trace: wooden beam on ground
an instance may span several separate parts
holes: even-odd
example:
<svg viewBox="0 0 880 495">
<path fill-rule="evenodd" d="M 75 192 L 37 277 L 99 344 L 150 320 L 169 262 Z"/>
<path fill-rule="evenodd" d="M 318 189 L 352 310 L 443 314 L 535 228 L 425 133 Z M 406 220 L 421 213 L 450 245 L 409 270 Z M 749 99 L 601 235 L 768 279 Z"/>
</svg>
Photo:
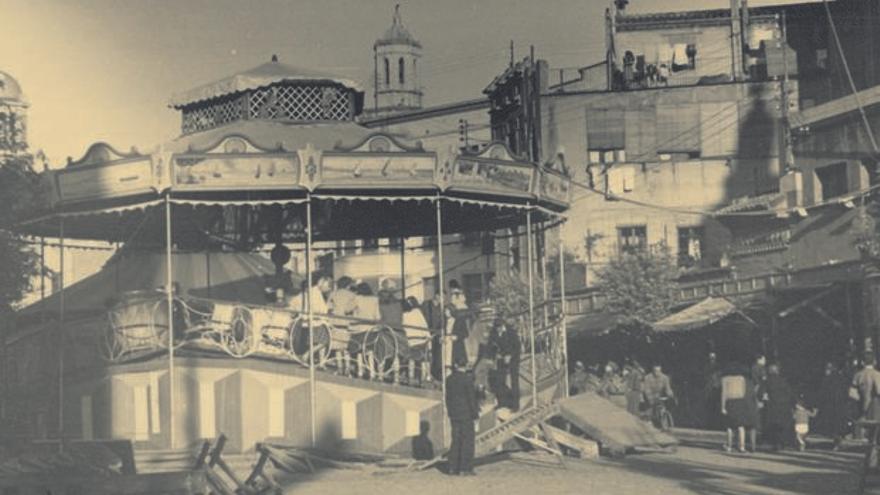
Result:
<svg viewBox="0 0 880 495">
<path fill-rule="evenodd" d="M 551 447 L 556 451 L 560 453 L 557 456 L 560 463 L 564 468 L 567 468 L 562 450 L 559 445 L 556 441 L 553 436 L 547 429 L 547 425 L 543 422 L 538 423 L 538 427 L 543 436 Z"/>
<path fill-rule="evenodd" d="M 594 441 L 578 436 L 566 431 L 544 423 L 544 429 L 547 434 L 551 435 L 556 442 L 565 446 L 571 449 L 579 452 L 582 458 L 595 459 L 599 457 L 599 449 L 598 444 Z"/>
</svg>

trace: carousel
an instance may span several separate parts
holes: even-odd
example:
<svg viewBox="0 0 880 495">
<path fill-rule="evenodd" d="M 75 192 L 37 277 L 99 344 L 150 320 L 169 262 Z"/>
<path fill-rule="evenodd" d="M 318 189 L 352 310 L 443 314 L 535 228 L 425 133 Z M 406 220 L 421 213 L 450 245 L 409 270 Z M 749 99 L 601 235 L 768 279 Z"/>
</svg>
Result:
<svg viewBox="0 0 880 495">
<path fill-rule="evenodd" d="M 3 348 L 16 370 L 6 388 L 17 408 L 9 413 L 20 430 L 48 438 L 130 439 L 137 449 L 183 449 L 223 433 L 229 438 L 228 448 L 246 451 L 263 441 L 367 452 L 408 452 L 410 439 L 427 420 L 435 446 L 449 445 L 444 405 L 445 371 L 432 375 L 430 361 L 439 354 L 445 370 L 449 357 L 430 343 L 447 341 L 448 324 L 432 331 L 341 314 L 328 314 L 311 288 L 347 273 L 317 273 L 314 264 L 316 246 L 360 239 L 428 237 L 441 240 L 431 245 L 440 300 L 447 301 L 443 241 L 451 234 L 526 228 L 528 260 L 532 260 L 536 226 L 561 225 L 570 197 L 570 179 L 557 171 L 522 160 L 500 143 L 489 144 L 477 154 L 442 153 L 356 124 L 364 94 L 350 81 L 298 69 L 275 61 L 175 96 L 171 106 L 182 113 L 181 135 L 148 153 L 119 151 L 104 143 L 93 144 L 82 158 L 44 174 L 45 199 L 41 209 L 19 223 L 16 230 L 35 239 L 55 239 L 61 253 L 80 240 L 103 241 L 115 251 L 100 272 L 65 287 L 62 262 L 59 291 L 18 312 L 16 328 Z M 564 313 L 531 302 L 519 328 L 523 356 L 520 371 L 523 409 L 565 393 Z M 496 419 L 490 408 L 481 419 L 481 428 L 491 427 Z M 306 265 L 289 270 L 292 252 Z M 535 264 L 528 261 L 528 275 L 531 282 Z"/>
</svg>

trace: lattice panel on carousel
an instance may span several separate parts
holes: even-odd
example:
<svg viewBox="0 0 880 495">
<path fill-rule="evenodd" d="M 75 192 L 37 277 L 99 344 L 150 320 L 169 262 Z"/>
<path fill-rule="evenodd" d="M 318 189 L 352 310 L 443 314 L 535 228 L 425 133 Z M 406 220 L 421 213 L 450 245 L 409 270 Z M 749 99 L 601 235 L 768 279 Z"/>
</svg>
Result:
<svg viewBox="0 0 880 495">
<path fill-rule="evenodd" d="M 240 97 L 236 97 L 186 110 L 182 114 L 182 132 L 185 134 L 212 128 L 231 122 L 243 119 L 243 110 L 242 108 L 244 100 Z"/>
<path fill-rule="evenodd" d="M 249 119 L 263 119 L 305 121 L 319 121 L 323 120 L 344 121 L 351 119 L 351 108 L 350 93 L 341 88 L 323 85 L 284 85 L 254 90 L 249 95 Z"/>
</svg>

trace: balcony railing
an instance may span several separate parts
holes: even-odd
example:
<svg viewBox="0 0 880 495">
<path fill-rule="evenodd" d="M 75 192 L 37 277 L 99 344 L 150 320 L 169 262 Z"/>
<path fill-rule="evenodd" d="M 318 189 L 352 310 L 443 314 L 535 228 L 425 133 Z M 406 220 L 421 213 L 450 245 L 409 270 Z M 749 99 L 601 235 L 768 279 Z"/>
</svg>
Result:
<svg viewBox="0 0 880 495">
<path fill-rule="evenodd" d="M 756 294 L 771 289 L 792 286 L 792 274 L 771 273 L 740 279 L 730 279 L 703 281 L 680 284 L 674 291 L 674 297 L 677 302 L 684 304 L 698 301 L 710 296 L 721 297 L 741 297 Z M 604 293 L 597 290 L 585 293 L 568 295 L 565 302 L 566 315 L 570 316 L 585 315 L 600 312 L 605 308 L 607 298 Z"/>
</svg>

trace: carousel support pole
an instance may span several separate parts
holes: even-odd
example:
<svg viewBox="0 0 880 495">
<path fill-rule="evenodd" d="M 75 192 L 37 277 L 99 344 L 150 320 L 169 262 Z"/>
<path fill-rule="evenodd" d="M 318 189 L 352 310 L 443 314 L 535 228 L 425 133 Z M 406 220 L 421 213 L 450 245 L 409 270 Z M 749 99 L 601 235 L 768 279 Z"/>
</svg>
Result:
<svg viewBox="0 0 880 495">
<path fill-rule="evenodd" d="M 310 421 L 311 443 L 312 447 L 316 446 L 316 430 L 317 426 L 316 409 L 316 382 L 314 356 L 314 343 L 313 322 L 312 303 L 311 299 L 313 280 L 311 265 L 312 231 L 312 209 L 311 196 L 309 196 L 306 205 L 306 232 L 305 265 L 307 276 L 307 288 L 305 294 L 308 327 L 309 333 L 309 373 L 310 395 Z"/>
<path fill-rule="evenodd" d="M 563 372 L 564 397 L 569 397 L 569 382 L 567 335 L 566 308 L 565 264 L 564 257 L 564 221 L 560 223 L 559 236 L 559 261 L 560 305 L 560 314 L 562 359 L 561 364 Z"/>
<path fill-rule="evenodd" d="M 443 242 L 442 219 L 442 203 L 439 194 L 436 200 L 437 255 L 437 280 L 438 284 L 437 289 L 440 297 L 441 325 L 441 337 L 440 341 L 441 345 L 438 351 L 441 352 L 441 381 L 443 416 L 444 420 L 441 424 L 441 435 L 443 439 L 443 447 L 447 447 L 447 435 L 449 428 L 447 424 L 448 420 L 446 413 L 446 382 L 447 368 L 450 363 L 447 363 L 447 344 L 446 326 L 445 305 L 444 282 Z"/>
<path fill-rule="evenodd" d="M 64 261 L 65 255 L 65 242 L 64 217 L 59 217 L 59 312 L 58 331 L 59 335 L 58 342 L 59 346 L 58 363 L 58 427 L 59 449 L 63 451 L 64 447 L 64 351 L 66 347 L 64 343 L 65 332 L 64 330 L 65 308 L 65 286 L 64 275 L 65 265 Z"/>
<path fill-rule="evenodd" d="M 176 390 L 175 383 L 174 350 L 174 329 L 173 306 L 173 284 L 172 279 L 173 275 L 172 256 L 172 237 L 171 214 L 170 192 L 165 195 L 165 217 L 166 255 L 166 297 L 168 325 L 168 352 L 169 394 L 169 447 L 173 449 L 175 446 L 175 394 Z"/>
<path fill-rule="evenodd" d="M 406 249 L 405 245 L 406 237 L 401 235 L 400 240 L 400 262 L 401 284 L 401 299 L 405 301 L 407 296 L 406 295 L 406 291 L 407 287 L 405 275 L 405 253 Z"/>
<path fill-rule="evenodd" d="M 532 394 L 532 407 L 537 407 L 538 403 L 537 388 L 537 379 L 535 341 L 534 316 L 534 309 L 533 264 L 534 260 L 533 253 L 532 224 L 532 211 L 530 208 L 527 212 L 527 268 L 528 286 L 529 314 L 530 350 L 531 368 Z"/>
<path fill-rule="evenodd" d="M 41 236 L 40 241 L 40 290 L 41 300 L 45 298 L 45 238 Z"/>
<path fill-rule="evenodd" d="M 546 270 L 547 264 L 546 233 L 547 222 L 542 222 L 541 226 L 540 241 L 541 239 L 540 248 L 540 275 L 542 279 L 542 303 L 543 327 L 546 328 L 549 324 L 549 292 L 547 272 Z"/>
</svg>

